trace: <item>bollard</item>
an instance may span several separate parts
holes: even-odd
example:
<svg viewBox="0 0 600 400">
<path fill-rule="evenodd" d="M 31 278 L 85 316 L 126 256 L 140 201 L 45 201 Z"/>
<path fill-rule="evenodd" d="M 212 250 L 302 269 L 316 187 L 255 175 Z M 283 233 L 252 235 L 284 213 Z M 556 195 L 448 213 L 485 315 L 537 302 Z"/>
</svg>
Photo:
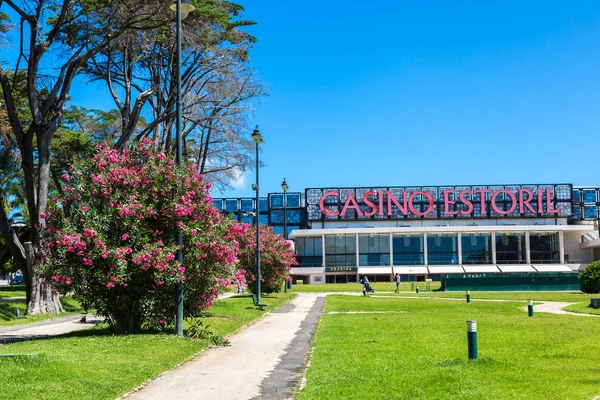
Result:
<svg viewBox="0 0 600 400">
<path fill-rule="evenodd" d="M 366 289 L 363 285 L 363 292 L 362 290 L 363 296 L 366 296 L 366 292 L 367 294 Z"/>
<path fill-rule="evenodd" d="M 468 289 L 466 292 L 466 300 L 467 304 L 470 304 L 471 301 L 471 297 L 470 292 Z"/>
<path fill-rule="evenodd" d="M 287 281 L 284 281 L 284 293 L 287 293 L 288 288 L 287 287 Z"/>
<path fill-rule="evenodd" d="M 478 360 L 478 354 L 477 331 L 477 326 L 476 321 L 469 320 L 467 323 L 468 347 L 468 354 L 469 360 Z"/>
<path fill-rule="evenodd" d="M 533 317 L 534 315 L 533 302 L 534 301 L 530 300 L 528 302 L 528 313 L 529 317 Z"/>
<path fill-rule="evenodd" d="M 416 289 L 416 293 L 419 293 L 419 288 L 417 285 Z"/>
</svg>

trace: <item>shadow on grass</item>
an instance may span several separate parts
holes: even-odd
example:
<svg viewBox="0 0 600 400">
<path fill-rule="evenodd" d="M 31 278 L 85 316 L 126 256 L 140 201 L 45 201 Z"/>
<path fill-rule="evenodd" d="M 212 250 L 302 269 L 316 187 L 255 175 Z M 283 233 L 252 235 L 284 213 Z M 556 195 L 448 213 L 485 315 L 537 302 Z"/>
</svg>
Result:
<svg viewBox="0 0 600 400">
<path fill-rule="evenodd" d="M 480 358 L 476 360 L 460 359 L 456 359 L 439 362 L 440 367 L 459 367 L 467 365 L 500 365 L 500 362 L 492 358 L 484 357 L 485 358 Z"/>
<path fill-rule="evenodd" d="M 6 292 L 19 291 L 23 291 L 25 290 L 25 286 L 23 285 L 15 285 L 11 286 L 1 286 L 0 288 L 0 292 Z"/>
<path fill-rule="evenodd" d="M 16 309 L 18 308 L 23 315 L 25 312 L 25 305 L 23 301 L 22 303 L 16 302 L 10 302 L 6 303 L 0 303 L 0 321 L 11 321 L 17 319 L 17 314 Z"/>
</svg>

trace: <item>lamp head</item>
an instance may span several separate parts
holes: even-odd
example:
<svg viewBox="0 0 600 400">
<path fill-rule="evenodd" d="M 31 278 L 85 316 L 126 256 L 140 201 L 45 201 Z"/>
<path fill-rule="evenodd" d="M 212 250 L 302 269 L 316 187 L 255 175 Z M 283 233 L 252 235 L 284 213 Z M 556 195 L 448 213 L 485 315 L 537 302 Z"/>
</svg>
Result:
<svg viewBox="0 0 600 400">
<path fill-rule="evenodd" d="M 182 20 L 187 18 L 190 12 L 194 11 L 196 9 L 192 2 L 192 0 L 181 0 L 181 16 Z M 172 11 L 177 12 L 177 4 L 176 2 L 169 7 Z"/>
<path fill-rule="evenodd" d="M 252 139 L 255 144 L 259 144 L 259 145 L 264 143 L 262 135 L 261 135 L 259 130 L 258 125 L 257 125 L 251 136 Z"/>
<path fill-rule="evenodd" d="M 289 188 L 287 184 L 285 177 L 281 185 L 281 187 L 283 191 L 287 191 Z"/>
</svg>

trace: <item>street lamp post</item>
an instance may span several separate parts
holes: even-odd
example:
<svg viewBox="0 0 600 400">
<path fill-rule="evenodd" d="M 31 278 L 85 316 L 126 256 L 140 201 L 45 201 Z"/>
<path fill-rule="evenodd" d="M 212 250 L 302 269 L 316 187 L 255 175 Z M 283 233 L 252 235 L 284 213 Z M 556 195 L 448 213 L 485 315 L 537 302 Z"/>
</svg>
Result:
<svg viewBox="0 0 600 400">
<path fill-rule="evenodd" d="M 283 222 L 284 220 L 283 235 L 286 240 L 287 238 L 287 200 L 286 193 L 289 188 L 285 178 L 284 177 L 283 183 L 282 181 L 281 187 L 284 193 L 283 199 L 284 211 L 284 215 Z"/>
<path fill-rule="evenodd" d="M 176 3 L 171 5 L 170 9 L 176 12 L 177 18 L 176 30 L 177 54 L 176 66 L 177 86 L 176 119 L 176 159 L 178 167 L 182 168 L 182 137 L 181 133 L 182 117 L 181 84 L 181 46 L 182 20 L 186 18 L 195 8 L 191 0 L 177 0 Z M 179 280 L 177 287 L 177 311 L 175 325 L 175 331 L 178 336 L 183 336 L 183 281 Z M 183 264 L 183 241 L 181 229 L 177 235 L 177 243 L 178 247 L 177 254 L 178 263 Z"/>
<path fill-rule="evenodd" d="M 257 125 L 251 136 L 252 139 L 255 144 L 256 148 L 256 166 L 256 182 L 255 186 L 256 194 L 256 233 L 257 255 L 257 292 L 256 294 L 257 304 L 261 304 L 261 261 L 260 254 L 261 256 L 260 245 L 260 222 L 259 218 L 260 214 L 259 185 L 259 145 L 264 143 L 262 135 L 260 133 Z"/>
</svg>

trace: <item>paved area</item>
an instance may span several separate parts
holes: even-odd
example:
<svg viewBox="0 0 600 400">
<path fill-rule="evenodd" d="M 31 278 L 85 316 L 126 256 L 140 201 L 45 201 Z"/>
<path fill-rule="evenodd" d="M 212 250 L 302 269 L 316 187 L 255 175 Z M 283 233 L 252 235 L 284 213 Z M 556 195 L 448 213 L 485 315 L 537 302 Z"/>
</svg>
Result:
<svg viewBox="0 0 600 400">
<path fill-rule="evenodd" d="M 47 338 L 72 332 L 91 328 L 96 324 L 102 321 L 100 318 L 88 315 L 85 323 L 79 323 L 83 315 L 72 315 L 64 317 L 28 324 L 16 325 L 0 327 L 0 344 L 12 343 L 21 341 Z"/>
<path fill-rule="evenodd" d="M 562 308 L 578 303 L 572 302 L 541 302 L 541 304 L 534 304 L 534 312 L 551 313 L 555 314 L 570 315 L 584 317 L 600 317 L 600 315 L 589 314 L 577 313 L 566 311 Z M 525 311 L 527 311 L 527 307 L 521 308 Z"/>
<path fill-rule="evenodd" d="M 229 399 L 267 399 L 271 400 L 291 398 L 295 388 L 301 379 L 312 336 L 324 303 L 325 294 L 317 293 L 300 293 L 293 301 L 228 338 L 231 344 L 227 347 L 213 348 L 200 354 L 197 358 L 172 371 L 167 372 L 138 391 L 127 396 L 127 400 L 136 399 Z"/>
</svg>

